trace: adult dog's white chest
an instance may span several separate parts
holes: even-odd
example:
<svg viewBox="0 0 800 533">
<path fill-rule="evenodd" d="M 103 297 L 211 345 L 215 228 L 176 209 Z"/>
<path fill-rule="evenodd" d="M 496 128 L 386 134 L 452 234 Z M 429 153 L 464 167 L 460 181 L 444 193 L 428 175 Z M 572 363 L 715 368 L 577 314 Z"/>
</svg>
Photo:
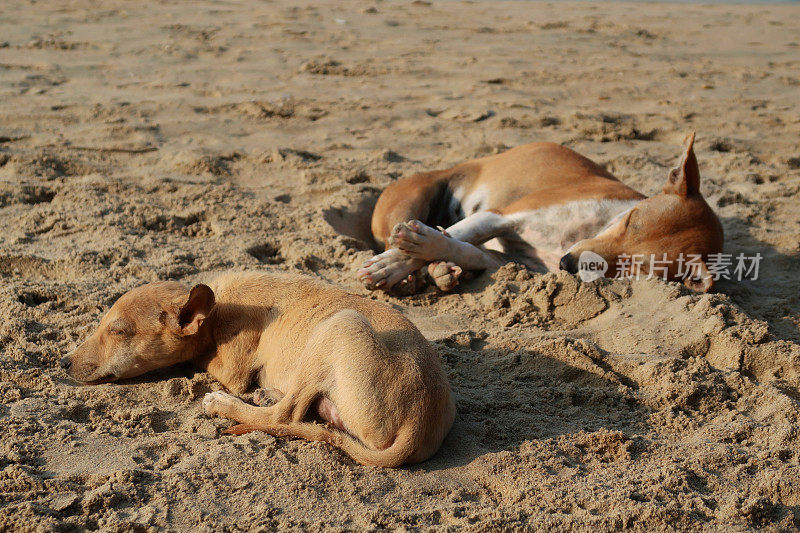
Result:
<svg viewBox="0 0 800 533">
<path fill-rule="evenodd" d="M 575 201 L 533 210 L 515 212 L 505 216 L 513 222 L 514 231 L 496 239 L 504 253 L 514 256 L 531 258 L 549 270 L 556 270 L 560 259 L 567 249 L 576 242 L 596 235 L 620 215 L 626 212 L 639 202 L 636 200 L 592 199 Z M 493 248 L 492 243 L 486 243 L 487 247 Z"/>
</svg>

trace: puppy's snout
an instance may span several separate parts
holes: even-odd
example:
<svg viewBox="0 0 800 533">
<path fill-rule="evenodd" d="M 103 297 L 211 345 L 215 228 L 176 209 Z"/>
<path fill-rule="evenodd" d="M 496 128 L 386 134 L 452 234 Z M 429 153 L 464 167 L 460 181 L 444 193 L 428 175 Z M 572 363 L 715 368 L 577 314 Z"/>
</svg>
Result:
<svg viewBox="0 0 800 533">
<path fill-rule="evenodd" d="M 66 370 L 68 371 L 72 365 L 72 361 L 70 357 L 66 356 L 61 359 L 59 363 L 62 369 Z"/>
<path fill-rule="evenodd" d="M 573 257 L 569 254 L 565 254 L 560 260 L 559 264 L 559 268 L 568 272 L 573 273 L 577 273 L 576 262 Z"/>
</svg>

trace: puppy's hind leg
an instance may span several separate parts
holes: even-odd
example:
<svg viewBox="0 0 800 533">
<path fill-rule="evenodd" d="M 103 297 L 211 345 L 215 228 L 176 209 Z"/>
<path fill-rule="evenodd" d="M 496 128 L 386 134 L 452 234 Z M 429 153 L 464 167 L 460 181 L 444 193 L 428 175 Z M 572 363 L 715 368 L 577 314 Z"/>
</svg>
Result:
<svg viewBox="0 0 800 533">
<path fill-rule="evenodd" d="M 277 389 L 269 388 L 259 388 L 254 391 L 253 396 L 253 401 L 257 407 L 269 407 L 274 405 L 282 399 L 285 395 Z M 259 428 L 248 424 L 240 423 L 223 430 L 223 434 L 240 435 L 260 430 Z M 244 405 L 250 407 L 246 404 Z"/>
<path fill-rule="evenodd" d="M 332 370 L 324 364 L 325 358 L 324 351 L 330 338 L 335 338 L 342 332 L 336 330 L 347 326 L 347 320 L 343 321 L 339 315 L 358 314 L 353 311 L 342 311 L 316 326 L 301 353 L 296 355 L 304 368 L 285 395 L 276 389 L 266 388 L 258 389 L 254 395 L 254 402 L 261 403 L 277 399 L 277 404 L 263 407 L 247 404 L 240 399 L 226 393 L 219 391 L 206 394 L 203 400 L 204 409 L 208 415 L 232 419 L 255 430 L 267 431 L 271 428 L 303 420 L 313 403 L 325 393 L 318 388 Z M 241 428 L 235 431 L 246 432 Z"/>
<path fill-rule="evenodd" d="M 251 405 L 232 395 L 219 391 L 206 394 L 203 400 L 203 406 L 206 413 L 210 416 L 217 416 L 234 420 L 240 423 L 223 432 L 237 435 L 260 430 L 270 432 L 269 428 L 284 425 L 294 420 L 301 420 L 314 400 L 320 395 L 316 392 L 310 389 L 297 393 L 284 395 L 276 404 L 264 407 Z M 267 391 L 258 395 L 254 400 L 259 401 L 269 401 L 279 392 L 272 389 L 259 389 Z"/>
<path fill-rule="evenodd" d="M 414 454 L 419 437 L 418 420 L 401 421 L 395 420 L 398 398 L 374 393 L 390 391 L 395 377 L 382 372 L 387 355 L 366 318 L 355 310 L 345 309 L 317 325 L 299 357 L 304 370 L 299 379 L 280 401 L 271 407 L 255 407 L 222 392 L 209 393 L 203 401 L 207 414 L 233 419 L 240 423 L 229 431 L 236 434 L 259 430 L 274 436 L 323 441 L 339 448 L 361 464 L 391 467 L 399 466 Z M 308 421 L 309 410 L 316 404 L 317 414 L 330 425 Z M 319 388 L 332 378 L 336 381 L 332 388 Z M 420 391 L 405 389 L 414 398 Z M 352 364 L 355 356 L 360 364 Z"/>
<path fill-rule="evenodd" d="M 388 467 L 396 467 L 402 465 L 410 454 L 409 449 L 413 447 L 414 435 L 405 430 L 401 432 L 391 445 L 387 448 L 378 450 L 366 447 L 364 443 L 343 431 L 332 429 L 324 425 L 312 422 L 292 421 L 285 423 L 265 422 L 271 417 L 265 417 L 263 412 L 259 413 L 260 409 L 270 409 L 244 405 L 249 408 L 237 413 L 237 420 L 242 419 L 247 421 L 232 427 L 226 433 L 234 435 L 240 435 L 253 431 L 263 431 L 273 436 L 287 438 L 299 438 L 311 441 L 322 441 L 342 450 L 357 462 L 364 465 Z"/>
</svg>

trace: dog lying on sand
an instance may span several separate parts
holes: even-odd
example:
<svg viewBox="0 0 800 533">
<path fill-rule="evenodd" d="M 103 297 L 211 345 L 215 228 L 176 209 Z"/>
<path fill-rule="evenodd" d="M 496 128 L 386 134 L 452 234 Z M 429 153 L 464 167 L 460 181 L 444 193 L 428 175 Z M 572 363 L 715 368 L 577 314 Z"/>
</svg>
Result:
<svg viewBox="0 0 800 533">
<path fill-rule="evenodd" d="M 722 252 L 723 230 L 718 218 L 699 191 L 699 167 L 693 149 L 694 133 L 684 139 L 684 152 L 676 168 L 670 172 L 661 193 L 648 198 L 614 178 L 606 169 L 568 148 L 552 143 L 534 143 L 513 148 L 500 154 L 463 163 L 446 170 L 421 173 L 396 181 L 380 195 L 370 223 L 375 241 L 386 250 L 366 261 L 356 274 L 368 289 L 390 290 L 406 294 L 421 291 L 428 277 L 443 291 L 457 287 L 462 272 L 496 268 L 512 260 L 543 272 L 561 269 L 578 274 L 582 255 L 590 251 L 594 260 L 606 263 L 605 275 L 647 275 L 659 272 L 665 280 L 680 281 L 696 291 L 707 292 L 713 288 L 713 278 L 706 265 L 710 255 Z M 640 255 L 644 260 L 621 271 L 625 259 Z M 690 269 L 681 268 L 681 257 L 694 257 Z"/>
<path fill-rule="evenodd" d="M 360 464 L 391 467 L 420 462 L 434 455 L 452 425 L 456 411 L 450 389 L 435 350 L 410 321 L 387 305 L 363 298 L 306 277 L 253 273 L 223 275 L 208 285 L 199 284 L 190 290 L 176 282 L 153 282 L 122 295 L 101 321 L 96 333 L 59 362 L 72 378 L 87 383 L 100 383 L 133 377 L 184 361 L 193 361 L 235 394 L 242 394 L 257 382 L 256 400 L 274 400 L 273 406 L 253 406 L 225 392 L 208 393 L 202 401 L 206 413 L 240 422 L 227 431 L 236 435 L 259 429 L 275 436 L 324 441 L 338 447 Z"/>
</svg>

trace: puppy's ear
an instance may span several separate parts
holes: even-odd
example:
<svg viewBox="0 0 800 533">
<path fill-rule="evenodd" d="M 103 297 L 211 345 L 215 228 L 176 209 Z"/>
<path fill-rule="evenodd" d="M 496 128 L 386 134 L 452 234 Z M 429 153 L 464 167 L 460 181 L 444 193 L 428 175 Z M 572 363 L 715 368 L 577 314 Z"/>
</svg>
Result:
<svg viewBox="0 0 800 533">
<path fill-rule="evenodd" d="M 695 269 L 692 277 L 687 276 L 683 281 L 685 286 L 697 292 L 704 293 L 708 293 L 713 289 L 714 283 L 713 277 L 709 271 L 704 261 L 701 260 L 695 264 Z"/>
<path fill-rule="evenodd" d="M 199 284 L 191 289 L 187 302 L 181 307 L 178 313 L 178 320 L 179 334 L 184 336 L 196 334 L 203 322 L 209 315 L 215 303 L 215 296 L 211 288 L 203 284 Z"/>
<path fill-rule="evenodd" d="M 699 193 L 699 170 L 697 161 L 693 149 L 693 145 L 695 138 L 695 133 L 691 132 L 684 140 L 684 151 L 677 168 L 671 169 L 668 179 L 663 188 L 664 193 L 676 194 L 683 196 L 693 195 Z"/>
</svg>

